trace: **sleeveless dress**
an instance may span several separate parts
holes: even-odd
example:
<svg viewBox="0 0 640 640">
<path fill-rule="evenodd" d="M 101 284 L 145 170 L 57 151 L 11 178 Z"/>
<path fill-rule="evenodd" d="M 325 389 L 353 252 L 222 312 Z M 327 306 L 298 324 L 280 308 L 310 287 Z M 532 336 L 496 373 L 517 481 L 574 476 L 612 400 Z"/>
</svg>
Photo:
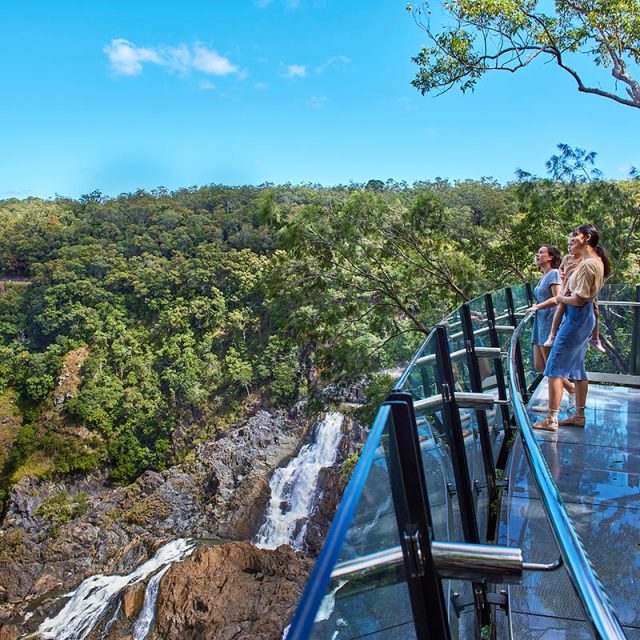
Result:
<svg viewBox="0 0 640 640">
<path fill-rule="evenodd" d="M 532 345 L 543 345 L 549 335 L 556 306 L 555 306 L 535 312 L 531 341 Z M 552 297 L 553 293 L 551 287 L 552 285 L 561 284 L 561 277 L 559 269 L 551 269 L 548 273 L 543 275 L 540 279 L 534 290 L 534 296 L 538 304 Z"/>
<path fill-rule="evenodd" d="M 584 364 L 584 359 L 588 344 L 588 339 L 591 335 L 595 324 L 595 318 L 593 310 L 593 301 L 602 287 L 604 280 L 604 272 L 602 262 L 594 257 L 582 261 L 576 268 L 569 281 L 569 287 L 571 292 L 587 300 L 581 307 L 567 305 L 561 325 L 552 347 L 544 372 L 544 376 L 567 378 L 573 380 L 586 380 L 587 376 Z"/>
</svg>

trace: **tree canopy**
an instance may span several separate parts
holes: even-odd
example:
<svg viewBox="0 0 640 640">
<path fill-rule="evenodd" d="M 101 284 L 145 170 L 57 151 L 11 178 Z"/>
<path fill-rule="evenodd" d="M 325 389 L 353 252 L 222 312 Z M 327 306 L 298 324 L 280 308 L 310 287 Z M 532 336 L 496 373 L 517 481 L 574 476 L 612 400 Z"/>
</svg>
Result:
<svg viewBox="0 0 640 640">
<path fill-rule="evenodd" d="M 482 292 L 536 277 L 532 255 L 542 242 L 564 246 L 566 234 L 579 223 L 595 222 L 613 259 L 615 281 L 639 282 L 640 180 L 604 181 L 595 167 L 595 155 L 563 145 L 549 163 L 550 177 L 541 178 L 521 170 L 518 181 L 504 186 L 488 179 L 478 181 L 401 183 L 376 181 L 326 189 L 316 186 L 213 187 L 134 193 L 108 198 L 96 192 L 77 200 L 0 200 L 0 278 L 29 279 L 4 283 L 0 298 L 0 397 L 7 387 L 18 399 L 24 421 L 0 473 L 0 492 L 34 459 L 41 474 L 76 473 L 104 466 L 115 482 L 129 482 L 145 469 L 160 469 L 186 455 L 196 442 L 231 423 L 249 405 L 289 406 L 327 382 L 346 381 L 406 362 L 429 329 L 451 309 Z M 60 399 L 66 362 L 79 351 L 85 355 L 74 391 Z"/>
<path fill-rule="evenodd" d="M 431 91 L 444 92 L 456 86 L 465 91 L 473 88 L 480 77 L 491 71 L 515 72 L 539 60 L 551 62 L 571 77 L 579 91 L 604 97 L 631 107 L 640 108 L 640 0 L 556 0 L 553 4 L 532 0 L 448 0 L 432 11 L 430 3 L 408 4 L 407 8 L 431 41 L 412 60 L 420 67 L 412 84 L 424 94 Z M 432 13 L 439 13 L 441 6 L 445 15 L 444 22 L 436 24 Z M 598 70 L 604 70 L 611 76 L 608 85 L 603 86 L 604 75 Z"/>
</svg>

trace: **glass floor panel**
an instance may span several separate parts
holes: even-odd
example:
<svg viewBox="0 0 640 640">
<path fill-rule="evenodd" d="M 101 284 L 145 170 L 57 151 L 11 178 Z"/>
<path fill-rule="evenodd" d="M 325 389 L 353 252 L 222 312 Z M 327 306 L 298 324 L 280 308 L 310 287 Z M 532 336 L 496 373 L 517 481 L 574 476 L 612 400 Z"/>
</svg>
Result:
<svg viewBox="0 0 640 640">
<path fill-rule="evenodd" d="M 552 477 L 557 485 L 579 536 L 628 636 L 637 638 L 640 627 L 640 444 L 640 389 L 590 385 L 587 403 L 585 428 L 561 427 L 557 433 L 535 432 Z M 513 638 L 574 638 L 591 637 L 582 609 L 565 569 L 550 573 L 528 572 L 521 585 L 508 588 Z M 508 470 L 509 488 L 507 499 L 503 501 L 500 526 L 500 543 L 522 547 L 525 561 L 552 562 L 559 554 L 530 473 L 519 438 L 512 449 Z M 544 381 L 529 404 L 547 403 L 547 389 Z M 544 418 L 544 413 L 529 412 L 532 422 Z"/>
</svg>

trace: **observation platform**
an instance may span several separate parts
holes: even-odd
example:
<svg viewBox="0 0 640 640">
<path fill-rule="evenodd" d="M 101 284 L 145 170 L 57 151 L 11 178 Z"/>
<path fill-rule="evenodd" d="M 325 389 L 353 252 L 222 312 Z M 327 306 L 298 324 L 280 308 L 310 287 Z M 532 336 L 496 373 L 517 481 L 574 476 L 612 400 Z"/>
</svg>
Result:
<svg viewBox="0 0 640 640">
<path fill-rule="evenodd" d="M 616 614 L 622 625 L 627 638 L 640 638 L 640 388 L 591 384 L 589 389 L 585 428 L 562 427 L 555 433 L 536 431 L 540 449 L 570 517 Z M 547 574 L 527 572 L 520 585 L 507 587 L 510 612 L 511 638 L 592 639 L 591 629 L 565 568 Z M 498 543 L 522 548 L 525 557 L 535 562 L 549 562 L 559 553 L 520 441 L 516 439 L 509 461 L 507 472 L 509 490 L 501 512 Z M 536 391 L 530 405 L 547 401 L 546 381 Z M 541 418 L 541 414 L 528 411 L 532 423 Z"/>
<path fill-rule="evenodd" d="M 530 343 L 532 291 L 530 285 L 518 285 L 480 296 L 456 309 L 433 329 L 381 407 L 286 636 L 287 640 L 365 638 L 379 640 L 412 639 L 563 639 L 640 640 L 640 308 L 640 286 L 607 285 L 600 295 L 601 335 L 607 353 L 588 352 L 586 364 L 590 382 L 585 428 L 563 427 L 556 433 L 534 431 L 531 423 L 544 417 L 527 409 L 547 398 L 546 382 L 533 368 Z"/>
</svg>

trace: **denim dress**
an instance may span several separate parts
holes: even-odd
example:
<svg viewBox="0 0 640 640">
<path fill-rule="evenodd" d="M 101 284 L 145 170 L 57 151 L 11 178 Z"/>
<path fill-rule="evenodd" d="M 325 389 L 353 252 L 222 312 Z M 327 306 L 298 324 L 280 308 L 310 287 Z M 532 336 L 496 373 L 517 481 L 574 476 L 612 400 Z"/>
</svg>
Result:
<svg viewBox="0 0 640 640">
<path fill-rule="evenodd" d="M 604 273 L 601 261 L 594 259 L 584 259 L 576 269 L 570 279 L 568 285 L 572 293 L 578 295 L 588 301 L 579 307 L 567 304 L 564 316 L 545 367 L 544 375 L 550 377 L 560 377 L 575 380 L 588 380 L 584 362 L 589 339 L 595 325 L 594 305 L 593 301 L 601 288 L 604 280 Z"/>
<path fill-rule="evenodd" d="M 543 345 L 549 336 L 556 307 L 555 306 L 535 312 L 531 342 L 534 345 Z M 541 303 L 553 296 L 551 285 L 561 284 L 561 277 L 559 269 L 551 269 L 548 273 L 542 276 L 534 290 L 534 296 L 537 303 Z"/>
</svg>

